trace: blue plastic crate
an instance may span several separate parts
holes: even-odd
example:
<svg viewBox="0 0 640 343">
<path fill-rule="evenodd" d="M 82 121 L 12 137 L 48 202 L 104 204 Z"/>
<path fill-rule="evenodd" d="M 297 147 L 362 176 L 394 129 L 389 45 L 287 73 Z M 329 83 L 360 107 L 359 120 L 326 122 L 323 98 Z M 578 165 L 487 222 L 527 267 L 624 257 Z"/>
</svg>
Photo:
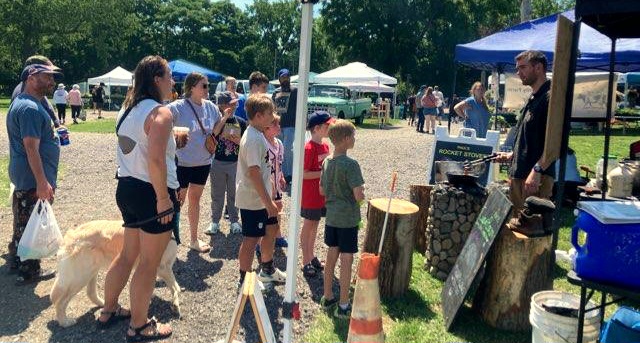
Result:
<svg viewBox="0 0 640 343">
<path fill-rule="evenodd" d="M 636 343 L 640 342 L 640 313 L 636 310 L 626 307 L 620 307 L 614 314 L 610 320 L 604 325 L 601 335 L 601 343 Z"/>
</svg>

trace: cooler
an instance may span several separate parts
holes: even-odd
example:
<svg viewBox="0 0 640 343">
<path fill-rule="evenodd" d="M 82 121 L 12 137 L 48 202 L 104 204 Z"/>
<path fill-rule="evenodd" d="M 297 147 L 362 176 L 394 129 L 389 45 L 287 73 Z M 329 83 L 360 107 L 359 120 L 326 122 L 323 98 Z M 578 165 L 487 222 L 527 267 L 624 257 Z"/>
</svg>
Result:
<svg viewBox="0 0 640 343">
<path fill-rule="evenodd" d="M 640 287 L 640 226 L 640 202 L 631 202 L 591 201 L 589 202 L 578 202 L 578 214 L 571 236 L 572 243 L 577 251 L 574 269 L 579 276 L 589 280 L 615 284 L 628 287 Z M 578 242 L 578 236 L 580 231 L 586 232 L 586 242 L 581 247 Z"/>
</svg>

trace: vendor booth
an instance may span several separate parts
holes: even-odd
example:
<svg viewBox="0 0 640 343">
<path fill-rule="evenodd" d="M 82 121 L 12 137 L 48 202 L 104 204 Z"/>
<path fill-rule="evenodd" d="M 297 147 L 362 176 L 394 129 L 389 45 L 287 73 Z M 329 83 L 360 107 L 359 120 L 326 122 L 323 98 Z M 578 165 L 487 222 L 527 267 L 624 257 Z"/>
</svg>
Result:
<svg viewBox="0 0 640 343">
<path fill-rule="evenodd" d="M 88 85 L 98 85 L 103 82 L 106 85 L 105 90 L 105 94 L 107 98 L 105 102 L 107 105 L 110 111 L 113 105 L 118 109 L 126 94 L 126 87 L 132 85 L 133 81 L 133 74 L 122 67 L 118 66 L 109 72 L 103 75 L 87 79 Z M 112 97 L 112 87 L 122 87 L 121 91 L 119 91 L 117 99 L 114 99 L 115 91 Z"/>
<path fill-rule="evenodd" d="M 602 292 L 601 305 L 597 307 L 602 313 L 607 305 L 605 294 L 617 295 L 616 301 L 625 297 L 640 300 L 640 282 L 637 276 L 631 277 L 628 271 L 640 269 L 640 260 L 634 256 L 640 248 L 638 244 L 640 240 L 640 206 L 638 202 L 615 202 L 605 201 L 607 186 L 607 159 L 603 159 L 602 202 L 582 204 L 574 229 L 572 242 L 578 251 L 575 266 L 575 273 L 571 272 L 568 276 L 569 281 L 581 287 L 578 321 L 577 341 L 581 342 L 585 336 L 585 319 L 592 310 L 586 305 L 595 291 Z M 640 2 L 618 0 L 605 2 L 594 0 L 576 0 L 576 24 L 573 33 L 571 49 L 571 64 L 567 72 L 569 80 L 567 92 L 567 108 L 571 108 L 573 85 L 572 79 L 579 53 L 578 42 L 582 41 L 581 30 L 585 27 L 593 27 L 606 37 L 602 42 L 611 43 L 602 45 L 610 49 L 609 58 L 609 90 L 608 105 L 615 101 L 612 97 L 614 72 L 629 70 L 628 54 L 618 48 L 638 40 L 640 29 L 636 22 L 640 15 Z M 604 343 L 640 340 L 640 312 L 632 309 L 621 308 L 606 325 L 599 340 Z M 569 133 L 568 124 L 572 113 L 565 109 L 561 155 L 561 171 L 564 166 Z M 611 106 L 607 106 L 605 122 L 605 137 L 604 156 L 608 156 L 612 113 Z M 583 247 L 578 243 L 576 229 L 587 232 L 587 238 Z M 605 315 L 601 313 L 601 322 Z M 622 279 L 626 274 L 630 277 Z"/>
</svg>

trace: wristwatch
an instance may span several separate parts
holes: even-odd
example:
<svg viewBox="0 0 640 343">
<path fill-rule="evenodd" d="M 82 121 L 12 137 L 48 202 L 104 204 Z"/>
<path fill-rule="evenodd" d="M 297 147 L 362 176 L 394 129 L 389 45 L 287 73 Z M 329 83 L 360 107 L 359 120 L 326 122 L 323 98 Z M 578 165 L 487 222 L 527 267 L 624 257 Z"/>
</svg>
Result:
<svg viewBox="0 0 640 343">
<path fill-rule="evenodd" d="M 537 163 L 533 166 L 533 171 L 537 173 L 542 173 L 544 171 L 542 167 Z"/>
</svg>

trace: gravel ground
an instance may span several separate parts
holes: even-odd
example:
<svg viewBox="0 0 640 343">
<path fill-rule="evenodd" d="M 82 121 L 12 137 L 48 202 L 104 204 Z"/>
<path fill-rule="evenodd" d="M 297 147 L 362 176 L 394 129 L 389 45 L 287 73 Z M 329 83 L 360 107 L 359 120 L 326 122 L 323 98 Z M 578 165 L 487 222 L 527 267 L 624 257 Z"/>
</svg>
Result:
<svg viewBox="0 0 640 343">
<path fill-rule="evenodd" d="M 183 289 L 180 299 L 183 316 L 179 318 L 171 311 L 169 290 L 159 281 L 149 311 L 161 321 L 171 323 L 175 335 L 165 342 L 210 342 L 224 338 L 235 302 L 238 273 L 237 253 L 241 236 L 229 234 L 228 221 L 222 224 L 222 233 L 211 238 L 201 233 L 209 223 L 210 207 L 209 184 L 201 202 L 200 238 L 211 242 L 213 249 L 209 254 L 196 254 L 183 245 L 179 247 L 178 258 L 174 266 L 177 281 Z M 115 202 L 115 142 L 113 134 L 72 133 L 71 138 L 72 144 L 62 148 L 60 180 L 53 209 L 63 232 L 90 220 L 103 219 L 120 220 L 120 215 Z M 0 320 L 0 341 L 37 342 L 124 342 L 125 322 L 114 328 L 101 332 L 96 331 L 94 321 L 99 312 L 82 290 L 70 303 L 68 315 L 79 320 L 75 326 L 63 329 L 54 320 L 54 311 L 48 298 L 52 280 L 29 286 L 14 286 L 15 277 L 7 274 L 8 268 L 3 258 L 0 262 L 0 288 L 6 292 L 0 299 L 3 314 Z M 366 183 L 366 198 L 385 197 L 392 169 L 399 173 L 398 198 L 409 199 L 409 184 L 426 182 L 426 163 L 433 141 L 433 135 L 420 134 L 403 122 L 398 126 L 383 130 L 371 129 L 358 129 L 356 147 L 351 154 L 360 163 Z M 321 277 L 306 280 L 297 268 L 297 292 L 302 312 L 301 320 L 295 322 L 294 335 L 299 342 L 320 309 L 318 302 L 322 292 Z M 283 285 L 264 296 L 276 337 L 281 341 L 283 325 L 280 319 L 280 309 L 284 293 Z M 0 218 L 5 224 L 0 232 L 0 254 L 5 258 L 12 231 L 12 218 L 10 208 L 0 206 Z M 249 342 L 258 342 L 257 329 L 247 308 L 242 320 L 239 337 Z M 6 130 L 3 124 L 0 133 L 0 156 L 8 156 Z M 323 260 L 326 252 L 323 242 L 321 221 L 315 252 Z M 188 241 L 188 225 L 184 209 L 181 221 L 182 241 Z M 285 269 L 285 250 L 276 253 L 276 264 Z M 121 303 L 128 307 L 128 287 L 121 296 Z M 44 267 L 55 268 L 55 259 L 48 259 L 43 262 Z M 285 212 L 288 213 L 289 198 L 285 196 Z M 104 273 L 100 273 L 99 287 L 101 292 Z M 287 220 L 285 216 L 283 226 L 286 232 Z M 364 235 L 363 229 L 360 234 L 360 245 Z M 337 280 L 334 287 L 337 291 Z"/>
</svg>

